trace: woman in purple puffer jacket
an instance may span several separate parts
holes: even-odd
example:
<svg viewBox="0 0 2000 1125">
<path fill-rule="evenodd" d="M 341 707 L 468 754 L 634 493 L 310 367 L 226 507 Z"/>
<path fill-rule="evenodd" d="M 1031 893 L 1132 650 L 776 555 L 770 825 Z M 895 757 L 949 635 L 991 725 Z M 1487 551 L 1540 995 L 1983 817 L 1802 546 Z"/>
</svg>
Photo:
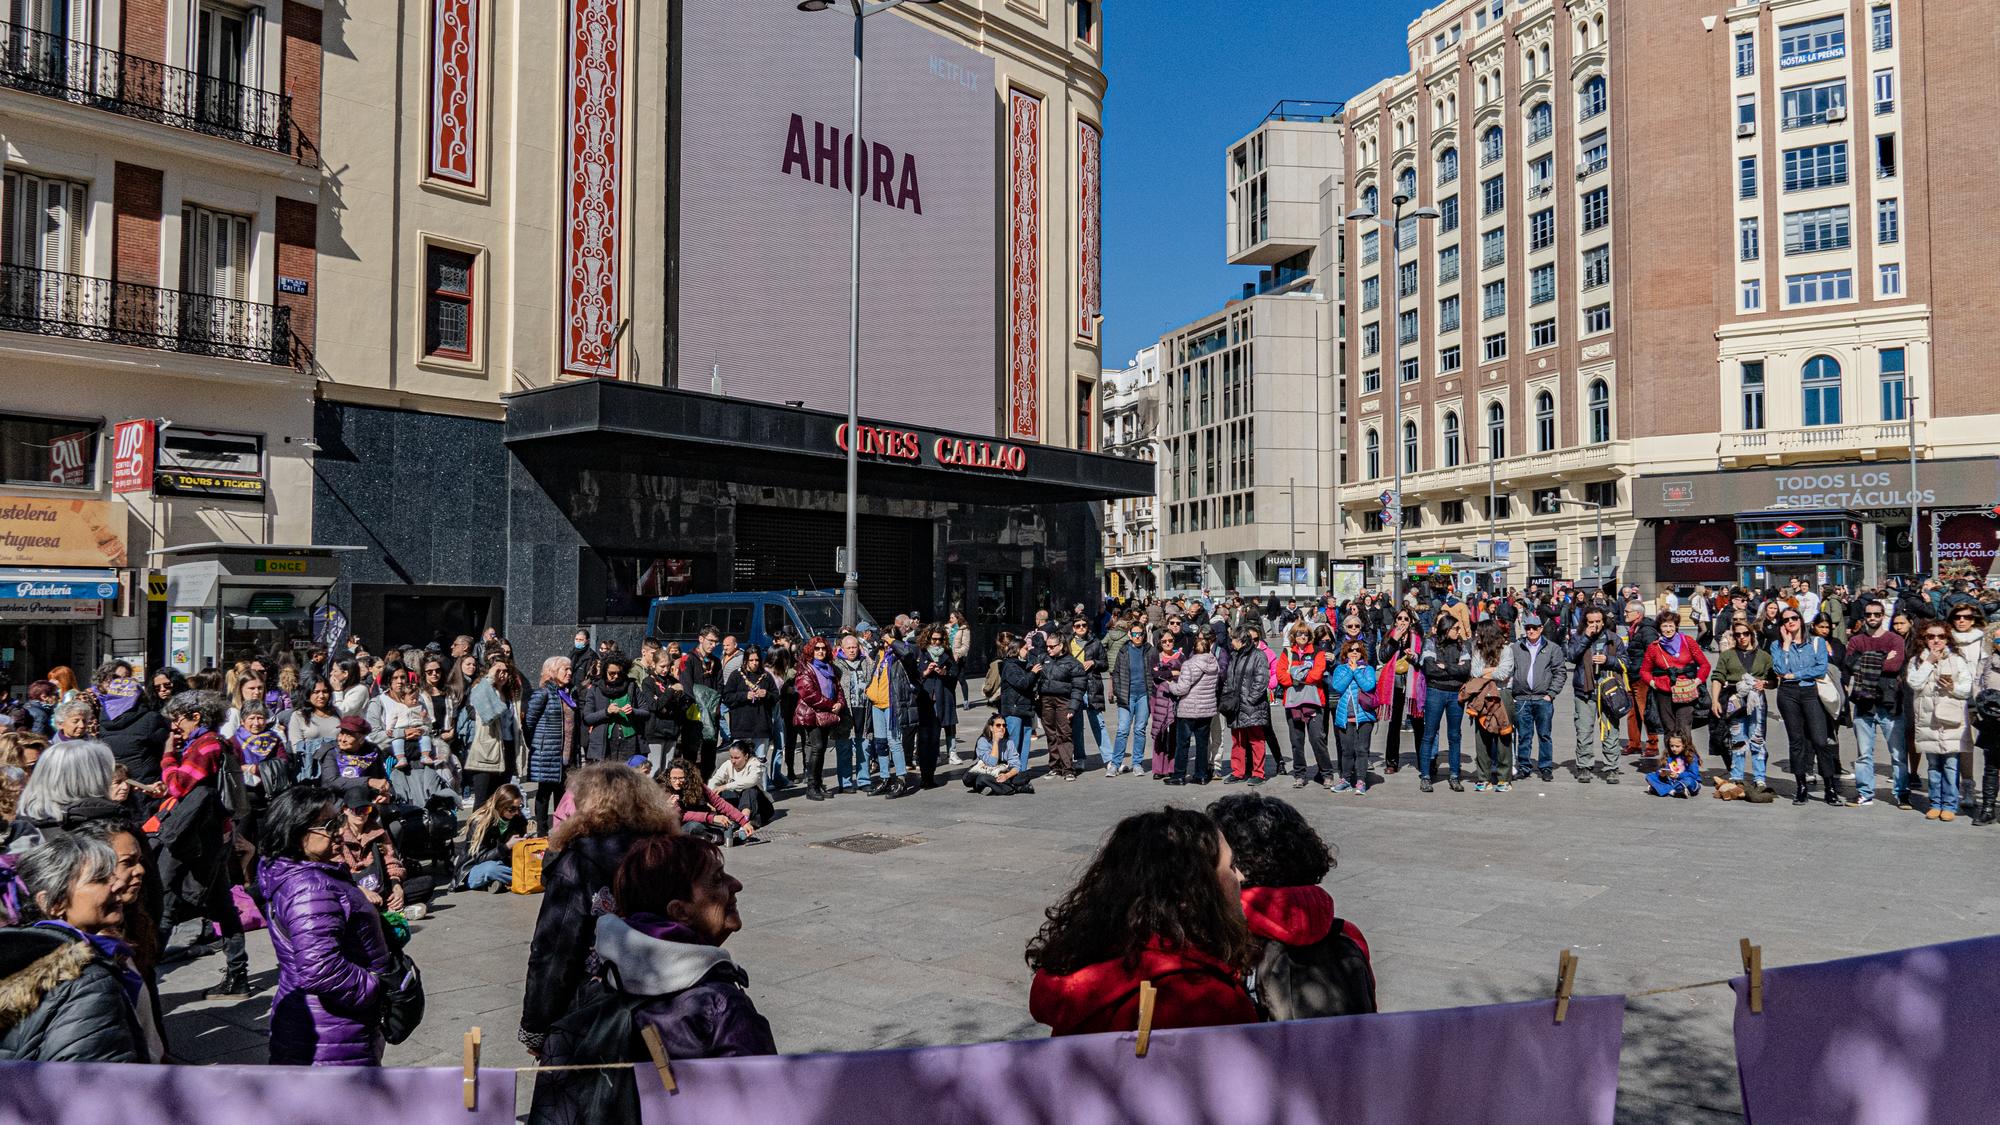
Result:
<svg viewBox="0 0 2000 1125">
<path fill-rule="evenodd" d="M 280 972 L 270 1022 L 270 1062 L 276 1065 L 379 1066 L 385 1045 L 380 1026 L 382 999 L 389 986 L 382 979 L 390 965 L 390 952 L 379 913 L 354 883 L 346 867 L 334 860 L 334 840 L 341 818 L 332 791 L 305 783 L 274 798 L 266 814 L 260 845 L 263 857 L 258 877 Z"/>
</svg>

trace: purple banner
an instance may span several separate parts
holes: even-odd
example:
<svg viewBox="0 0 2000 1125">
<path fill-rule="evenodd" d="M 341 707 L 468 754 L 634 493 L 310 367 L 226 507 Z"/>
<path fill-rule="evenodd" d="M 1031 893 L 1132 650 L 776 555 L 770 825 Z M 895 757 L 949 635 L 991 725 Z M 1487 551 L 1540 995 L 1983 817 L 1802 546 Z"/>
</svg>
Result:
<svg viewBox="0 0 2000 1125">
<path fill-rule="evenodd" d="M 458 1125 L 511 1125 L 515 1118 L 514 1072 L 506 1069 L 478 1070 L 476 1111 L 463 1108 L 463 1070 L 440 1068 L 316 1068 L 0 1062 L 0 1125 L 391 1125 L 448 1122 Z"/>
<path fill-rule="evenodd" d="M 1420 1122 L 1477 1121 L 1485 1125 L 1609 1125 L 1614 1116 L 1624 1004 L 1622 996 L 1574 998 L 1560 1027 L 1551 1001 L 1229 1027 L 1155 1032 L 1146 1058 L 1135 1058 L 1135 1036 L 1122 1034 L 869 1052 L 681 1062 L 672 1065 L 679 1092 L 668 1095 L 650 1063 L 637 1066 L 644 1125 L 754 1120 L 803 1125 L 864 1122 L 868 1125 L 1035 1125 L 1056 1121 L 1160 1125 L 1406 1125 Z"/>
<path fill-rule="evenodd" d="M 1995 1121 L 2000 1062 L 2000 937 L 1990 937 L 1830 962 L 1763 970 L 1762 1014 L 1750 1013 L 1745 979 L 1732 982 L 1737 994 L 1735 1038 L 1746 1120 L 1751 1125 L 1858 1125 Z"/>
</svg>

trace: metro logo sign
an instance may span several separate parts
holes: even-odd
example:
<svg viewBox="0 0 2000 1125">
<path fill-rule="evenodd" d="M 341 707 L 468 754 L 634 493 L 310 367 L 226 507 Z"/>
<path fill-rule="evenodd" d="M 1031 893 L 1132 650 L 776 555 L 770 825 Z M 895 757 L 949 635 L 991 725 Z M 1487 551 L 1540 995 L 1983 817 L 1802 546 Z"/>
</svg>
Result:
<svg viewBox="0 0 2000 1125">
<path fill-rule="evenodd" d="M 1795 538 L 1803 533 L 1804 529 L 1796 523 L 1788 521 L 1774 529 L 1779 535 L 1789 539 Z"/>
<path fill-rule="evenodd" d="M 114 430 L 114 452 L 112 462 L 112 488 L 114 493 L 140 492 L 151 491 L 154 483 L 155 449 L 155 422 L 149 418 L 120 422 Z"/>
</svg>

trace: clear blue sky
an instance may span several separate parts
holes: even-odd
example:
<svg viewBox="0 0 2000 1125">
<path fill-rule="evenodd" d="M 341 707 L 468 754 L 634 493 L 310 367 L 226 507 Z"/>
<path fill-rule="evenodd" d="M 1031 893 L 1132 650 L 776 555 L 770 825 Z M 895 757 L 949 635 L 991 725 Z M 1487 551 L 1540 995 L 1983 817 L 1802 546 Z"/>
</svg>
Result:
<svg viewBox="0 0 2000 1125">
<path fill-rule="evenodd" d="M 1279 99 L 1341 100 L 1407 68 L 1406 27 L 1426 6 L 1414 0 L 1170 0 L 1157 3 L 1105 4 L 1108 90 L 1105 145 L 1105 366 L 1118 368 L 1165 331 L 1214 310 L 1256 275 L 1255 267 L 1231 267 L 1223 257 L 1224 147 L 1251 130 Z"/>
</svg>

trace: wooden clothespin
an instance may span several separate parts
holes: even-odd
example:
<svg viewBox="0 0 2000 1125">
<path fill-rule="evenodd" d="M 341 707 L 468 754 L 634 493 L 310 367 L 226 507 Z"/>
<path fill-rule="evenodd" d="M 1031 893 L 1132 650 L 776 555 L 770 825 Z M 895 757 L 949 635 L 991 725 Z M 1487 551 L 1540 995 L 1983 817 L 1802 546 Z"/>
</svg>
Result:
<svg viewBox="0 0 2000 1125">
<path fill-rule="evenodd" d="M 1559 958 L 1558 986 L 1556 996 L 1555 1022 L 1558 1026 L 1564 1023 L 1573 993 L 1578 959 L 1570 950 L 1564 948 Z"/>
<path fill-rule="evenodd" d="M 672 1094 L 677 1092 L 677 1083 L 671 1070 L 669 1060 L 658 1031 L 654 1026 L 649 1023 L 642 1026 L 641 1034 L 657 1072 L 667 1093 Z"/>
<path fill-rule="evenodd" d="M 463 1045 L 463 1102 L 466 1110 L 471 1111 L 477 1109 L 477 1071 L 480 1058 L 482 1030 L 476 1025 L 465 1034 Z"/>
<path fill-rule="evenodd" d="M 1139 1017 L 1137 1033 L 1136 1058 L 1144 1058 L 1148 1054 L 1157 997 L 1157 988 L 1149 981 L 1142 981 L 1140 985 Z"/>
<path fill-rule="evenodd" d="M 1761 952 L 1761 946 L 1755 945 L 1746 937 L 1739 940 L 1744 971 L 1748 982 L 1747 997 L 1750 1010 L 1753 1014 L 1763 1014 L 1763 986 Z"/>
</svg>

